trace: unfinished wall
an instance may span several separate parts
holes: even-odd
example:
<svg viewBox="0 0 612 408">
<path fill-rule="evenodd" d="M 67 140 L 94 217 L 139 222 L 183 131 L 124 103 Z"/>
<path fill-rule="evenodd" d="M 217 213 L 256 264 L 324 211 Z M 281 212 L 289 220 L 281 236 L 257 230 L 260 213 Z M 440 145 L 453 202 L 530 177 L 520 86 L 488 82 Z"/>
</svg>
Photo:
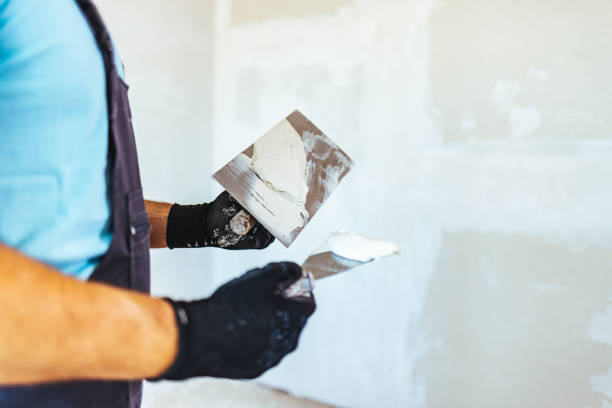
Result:
<svg viewBox="0 0 612 408">
<path fill-rule="evenodd" d="M 399 242 L 402 255 L 320 283 L 316 291 L 319 308 L 303 335 L 299 350 L 258 381 L 341 406 L 428 407 L 609 407 L 612 403 L 612 167 L 612 81 L 608 76 L 612 62 L 612 5 L 603 0 L 586 0 L 581 2 L 486 0 L 419 1 L 373 0 L 299 2 L 218 0 L 214 2 L 185 1 L 100 0 L 127 66 L 145 189 L 153 198 L 194 202 L 211 198 L 219 189 L 208 176 L 294 108 L 299 108 L 353 157 L 358 164 L 289 250 L 277 244 L 267 251 L 238 253 L 209 250 L 153 251 L 154 293 L 190 297 L 206 294 L 218 284 L 253 266 L 280 259 L 303 260 L 331 229 L 346 228 Z"/>
<path fill-rule="evenodd" d="M 212 0 L 182 0 L 172 3 L 162 0 L 97 0 L 96 3 L 104 17 L 125 66 L 139 158 L 142 182 L 146 198 L 169 202 L 198 203 L 212 199 L 217 192 L 210 178 L 214 168 L 212 164 L 212 118 L 214 4 Z M 211 291 L 214 284 L 206 273 L 211 267 L 210 253 L 179 250 L 173 251 L 151 251 L 152 291 L 159 295 L 178 294 L 185 297 L 196 297 Z"/>
</svg>

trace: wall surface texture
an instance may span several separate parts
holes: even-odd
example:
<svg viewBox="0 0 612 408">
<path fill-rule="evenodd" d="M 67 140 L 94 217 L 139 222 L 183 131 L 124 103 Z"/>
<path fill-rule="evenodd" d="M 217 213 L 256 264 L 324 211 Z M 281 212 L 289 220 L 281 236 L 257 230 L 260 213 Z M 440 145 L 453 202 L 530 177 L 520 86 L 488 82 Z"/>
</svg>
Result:
<svg viewBox="0 0 612 408">
<path fill-rule="evenodd" d="M 257 381 L 335 405 L 355 407 L 612 407 L 612 41 L 612 4 L 606 0 L 560 1 L 472 0 L 335 0 L 331 1 L 227 0 L 98 0 L 125 63 L 131 96 L 145 192 L 148 198 L 189 203 L 211 200 L 220 190 L 209 175 L 297 107 L 355 159 L 357 165 L 289 250 L 277 244 L 265 252 L 229 252 L 217 250 L 157 250 L 152 257 L 154 294 L 191 298 L 208 295 L 216 286 L 254 266 L 285 259 L 301 262 L 332 229 L 345 228 L 399 243 L 402 255 L 320 283 L 315 291 L 319 309 L 306 328 L 298 350 Z"/>
</svg>

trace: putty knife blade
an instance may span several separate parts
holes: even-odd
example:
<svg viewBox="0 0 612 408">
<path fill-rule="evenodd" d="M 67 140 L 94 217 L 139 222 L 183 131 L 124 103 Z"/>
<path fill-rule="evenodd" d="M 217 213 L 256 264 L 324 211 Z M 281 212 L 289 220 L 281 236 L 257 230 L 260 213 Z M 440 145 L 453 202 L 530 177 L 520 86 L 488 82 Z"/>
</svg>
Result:
<svg viewBox="0 0 612 408">
<path fill-rule="evenodd" d="M 333 232 L 302 264 L 302 278 L 297 281 L 284 291 L 284 296 L 291 297 L 308 296 L 310 292 L 314 289 L 314 281 L 320 279 L 335 275 L 366 264 L 394 255 L 399 254 L 399 247 L 394 243 L 367 238 L 363 235 L 342 231 Z M 360 240 L 360 251 L 359 255 L 366 261 L 351 259 L 340 256 L 332 251 L 332 246 L 331 241 L 339 236 L 342 237 L 356 238 Z M 350 244 L 357 243 L 354 239 Z M 367 240 L 361 240 L 362 237 Z M 364 255 L 369 258 L 363 258 Z"/>
</svg>

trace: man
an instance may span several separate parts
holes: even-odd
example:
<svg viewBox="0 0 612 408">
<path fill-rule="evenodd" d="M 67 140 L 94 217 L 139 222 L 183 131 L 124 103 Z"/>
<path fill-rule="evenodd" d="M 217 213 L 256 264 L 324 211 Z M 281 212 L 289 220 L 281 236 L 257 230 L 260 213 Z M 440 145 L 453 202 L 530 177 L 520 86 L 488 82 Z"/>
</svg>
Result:
<svg viewBox="0 0 612 408">
<path fill-rule="evenodd" d="M 148 247 L 223 247 L 227 249 L 264 249 L 274 238 L 259 224 L 245 238 L 233 234 L 227 224 L 240 207 L 225 191 L 211 203 L 188 206 L 143 201 L 123 70 L 104 25 L 90 0 L 0 0 L 0 407 L 138 407 L 141 401 L 141 379 L 182 379 L 200 376 L 254 379 L 297 347 L 297 340 L 315 305 L 312 295 L 294 299 L 284 298 L 282 292 L 302 275 L 299 266 L 286 262 L 255 269 L 219 288 L 210 298 L 189 302 L 149 297 Z"/>
</svg>

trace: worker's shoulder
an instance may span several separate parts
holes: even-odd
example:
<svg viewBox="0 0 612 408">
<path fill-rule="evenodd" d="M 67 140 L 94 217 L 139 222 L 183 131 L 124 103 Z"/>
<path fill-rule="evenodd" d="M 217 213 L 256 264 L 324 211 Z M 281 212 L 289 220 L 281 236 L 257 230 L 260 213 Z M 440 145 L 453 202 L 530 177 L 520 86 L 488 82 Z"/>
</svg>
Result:
<svg viewBox="0 0 612 408">
<path fill-rule="evenodd" d="M 75 0 L 0 0 L 0 33 L 3 47 L 22 47 L 29 46 L 34 47 L 38 44 L 54 43 L 56 39 L 70 40 L 74 42 L 82 41 L 84 29 L 90 30 Z"/>
</svg>

